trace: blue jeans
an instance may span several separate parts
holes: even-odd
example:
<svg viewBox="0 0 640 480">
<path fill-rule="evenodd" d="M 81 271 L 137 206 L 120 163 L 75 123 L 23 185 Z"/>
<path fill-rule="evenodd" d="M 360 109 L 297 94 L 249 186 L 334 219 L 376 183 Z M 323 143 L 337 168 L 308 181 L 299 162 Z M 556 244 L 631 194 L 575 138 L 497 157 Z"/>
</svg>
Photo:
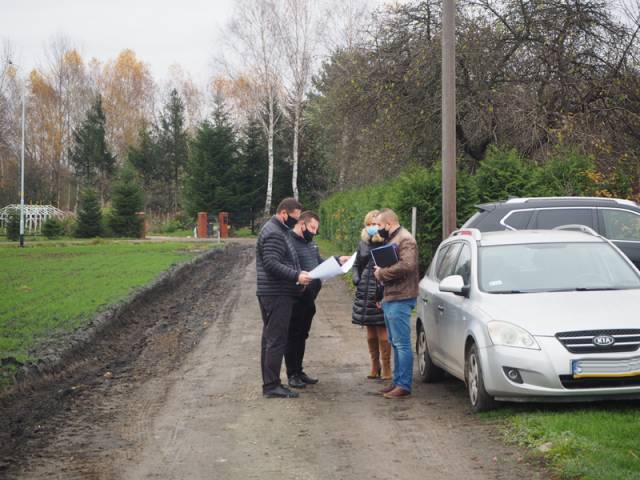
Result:
<svg viewBox="0 0 640 480">
<path fill-rule="evenodd" d="M 416 299 L 401 300 L 386 302 L 382 304 L 385 322 L 387 329 L 389 342 L 393 348 L 393 377 L 392 382 L 394 385 L 410 392 L 412 388 L 413 362 L 413 355 L 411 347 L 411 313 L 416 304 Z"/>
</svg>

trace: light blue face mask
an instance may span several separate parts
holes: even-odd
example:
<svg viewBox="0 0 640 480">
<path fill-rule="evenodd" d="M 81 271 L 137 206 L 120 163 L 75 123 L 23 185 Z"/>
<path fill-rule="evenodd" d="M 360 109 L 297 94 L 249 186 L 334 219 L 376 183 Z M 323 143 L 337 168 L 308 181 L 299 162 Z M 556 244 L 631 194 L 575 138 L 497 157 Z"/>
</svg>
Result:
<svg viewBox="0 0 640 480">
<path fill-rule="evenodd" d="M 369 236 L 374 236 L 378 231 L 378 227 L 374 225 L 372 225 L 367 227 L 367 232 Z"/>
</svg>

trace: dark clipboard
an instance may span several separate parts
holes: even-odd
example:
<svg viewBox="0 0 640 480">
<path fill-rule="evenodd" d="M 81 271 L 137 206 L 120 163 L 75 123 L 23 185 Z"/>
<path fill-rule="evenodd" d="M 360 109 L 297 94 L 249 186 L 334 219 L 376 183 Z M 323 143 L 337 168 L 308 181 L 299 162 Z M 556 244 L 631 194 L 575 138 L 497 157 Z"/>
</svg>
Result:
<svg viewBox="0 0 640 480">
<path fill-rule="evenodd" d="M 385 268 L 395 264 L 400 260 L 397 253 L 397 245 L 392 243 L 386 245 L 372 249 L 370 253 L 375 265 L 382 268 Z"/>
</svg>

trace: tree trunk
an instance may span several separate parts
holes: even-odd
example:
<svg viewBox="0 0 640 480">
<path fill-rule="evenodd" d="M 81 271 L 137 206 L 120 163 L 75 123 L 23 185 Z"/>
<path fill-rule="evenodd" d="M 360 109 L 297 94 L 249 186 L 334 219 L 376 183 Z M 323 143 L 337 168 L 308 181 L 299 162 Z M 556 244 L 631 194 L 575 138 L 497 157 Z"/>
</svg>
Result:
<svg viewBox="0 0 640 480">
<path fill-rule="evenodd" d="M 71 211 L 72 187 L 72 179 L 70 174 L 68 174 L 67 179 L 67 198 L 66 211 Z"/>
<path fill-rule="evenodd" d="M 298 185 L 298 149 L 299 139 L 300 107 L 300 102 L 296 101 L 294 109 L 294 121 L 293 144 L 293 154 L 292 156 L 293 160 L 292 183 L 292 189 L 294 198 L 297 200 L 299 199 Z"/>
<path fill-rule="evenodd" d="M 341 189 L 344 187 L 345 179 L 346 168 L 347 158 L 348 138 L 347 127 L 348 123 L 346 115 L 343 122 L 342 136 L 341 143 L 341 155 L 339 168 L 338 183 L 339 188 Z"/>
<path fill-rule="evenodd" d="M 272 198 L 272 190 L 274 167 L 274 154 L 273 150 L 274 126 L 274 100 L 270 95 L 268 109 L 269 107 L 268 117 L 269 115 L 268 124 L 267 140 L 268 142 L 268 179 L 266 199 L 265 208 L 264 212 L 265 216 L 269 216 L 271 208 Z"/>
<path fill-rule="evenodd" d="M 75 213 L 77 213 L 78 206 L 80 193 L 80 181 L 77 181 L 76 184 L 75 195 L 73 211 Z"/>
<path fill-rule="evenodd" d="M 174 168 L 174 205 L 173 211 L 174 209 L 174 215 L 176 215 L 178 211 L 178 188 L 179 183 L 178 174 L 178 170 L 177 161 Z"/>
<path fill-rule="evenodd" d="M 105 182 L 106 184 L 105 175 L 101 173 L 99 182 L 100 194 L 100 198 L 101 208 L 105 208 Z"/>
</svg>

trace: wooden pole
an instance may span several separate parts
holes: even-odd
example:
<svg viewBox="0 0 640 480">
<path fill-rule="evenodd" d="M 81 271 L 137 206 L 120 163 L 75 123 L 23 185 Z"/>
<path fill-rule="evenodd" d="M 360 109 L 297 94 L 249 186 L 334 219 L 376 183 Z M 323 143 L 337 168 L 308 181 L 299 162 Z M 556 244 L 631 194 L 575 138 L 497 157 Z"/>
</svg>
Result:
<svg viewBox="0 0 640 480">
<path fill-rule="evenodd" d="M 443 238 L 448 237 L 450 233 L 456 229 L 456 140 L 455 136 L 456 118 L 455 75 L 455 17 L 456 9 L 455 0 L 443 0 L 442 21 L 442 212 Z"/>
</svg>

